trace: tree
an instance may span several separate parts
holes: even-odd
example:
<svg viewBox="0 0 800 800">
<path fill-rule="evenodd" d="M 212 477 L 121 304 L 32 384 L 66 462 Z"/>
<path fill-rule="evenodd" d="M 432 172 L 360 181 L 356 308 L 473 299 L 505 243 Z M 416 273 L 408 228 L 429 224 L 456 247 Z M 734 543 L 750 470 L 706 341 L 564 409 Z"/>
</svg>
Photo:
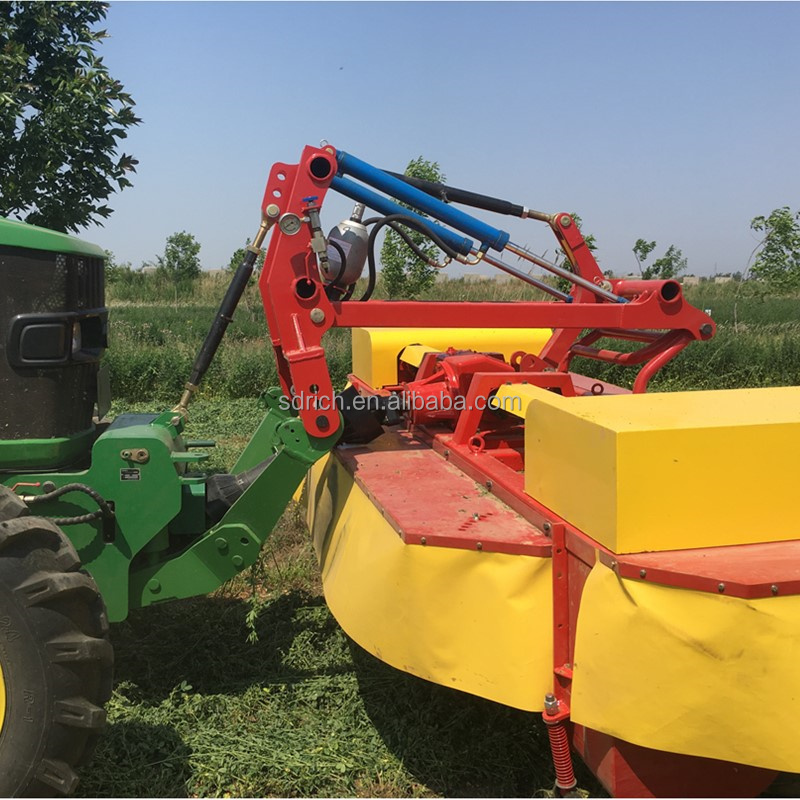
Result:
<svg viewBox="0 0 800 800">
<path fill-rule="evenodd" d="M 135 171 L 136 159 L 117 150 L 119 142 L 127 136 L 126 129 L 142 121 L 133 112 L 134 102 L 121 83 L 112 77 L 94 50 L 107 33 L 94 27 L 105 18 L 109 4 L 98 2 L 61 2 L 43 3 L 14 1 L 0 4 L 0 215 L 16 217 L 30 223 L 63 231 L 75 231 L 89 223 L 107 218 L 113 211 L 105 202 L 112 193 L 131 185 L 128 174 Z"/>
<path fill-rule="evenodd" d="M 132 267 L 130 262 L 117 262 L 113 252 L 105 249 L 106 257 L 104 268 L 105 281 L 109 284 L 116 283 L 127 278 L 132 272 Z"/>
<path fill-rule="evenodd" d="M 639 238 L 632 249 L 636 259 L 640 274 L 643 275 L 643 264 L 647 259 L 656 246 L 656 241 L 647 242 L 646 240 Z"/>
<path fill-rule="evenodd" d="M 656 260 L 648 267 L 643 270 L 642 277 L 647 280 L 654 279 L 664 280 L 676 278 L 687 269 L 688 259 L 684 257 L 681 250 L 672 245 L 670 245 L 665 252 L 664 256 Z"/>
<path fill-rule="evenodd" d="M 639 238 L 635 243 L 632 250 L 636 258 L 640 273 L 645 280 L 657 279 L 664 280 L 676 278 L 686 270 L 688 263 L 688 259 L 684 257 L 681 250 L 672 245 L 668 247 L 663 256 L 644 268 L 644 263 L 657 246 L 655 241 L 649 241 Z"/>
<path fill-rule="evenodd" d="M 408 299 L 413 299 L 434 284 L 436 269 L 413 253 L 396 232 L 388 228 L 381 251 L 382 280 L 390 299 L 401 296 Z M 409 162 L 404 173 L 406 176 L 436 182 L 444 182 L 445 178 L 437 162 L 430 162 L 421 156 Z M 436 246 L 422 233 L 406 228 L 406 231 L 414 243 L 431 259 L 435 259 L 438 251 Z"/>
<path fill-rule="evenodd" d="M 200 275 L 201 269 L 199 255 L 201 247 L 192 234 L 184 231 L 170 235 L 167 239 L 163 256 L 156 256 L 158 273 L 168 278 L 177 285 L 185 282 L 192 281 Z"/>
<path fill-rule="evenodd" d="M 247 247 L 241 247 L 234 251 L 226 268 L 229 272 L 235 272 L 245 258 L 247 251 Z M 254 273 L 257 274 L 261 271 L 264 263 L 266 252 L 262 250 L 261 255 L 257 257 L 254 267 Z M 250 244 L 250 238 L 248 237 L 246 241 L 246 245 Z"/>
<path fill-rule="evenodd" d="M 793 214 L 788 205 L 773 210 L 768 217 L 758 216 L 751 221 L 750 229 L 765 233 L 752 267 L 752 272 L 755 277 L 768 283 L 773 287 L 779 289 L 790 289 L 800 287 L 800 224 L 800 211 Z"/>
</svg>

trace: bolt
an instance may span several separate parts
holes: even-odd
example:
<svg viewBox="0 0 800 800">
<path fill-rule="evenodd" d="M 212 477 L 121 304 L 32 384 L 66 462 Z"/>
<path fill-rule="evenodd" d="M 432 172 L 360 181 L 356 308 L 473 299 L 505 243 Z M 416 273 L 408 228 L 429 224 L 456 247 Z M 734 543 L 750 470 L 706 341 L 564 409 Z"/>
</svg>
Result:
<svg viewBox="0 0 800 800">
<path fill-rule="evenodd" d="M 225 539 L 220 537 L 215 540 L 216 547 L 220 553 L 225 553 L 228 548 L 228 544 Z"/>
<path fill-rule="evenodd" d="M 172 417 L 170 421 L 170 425 L 174 426 L 172 427 L 176 427 L 179 425 L 181 420 L 180 416 L 175 415 L 177 416 Z"/>
<path fill-rule="evenodd" d="M 647 573 L 646 569 L 641 569 L 639 573 L 640 577 L 644 579 L 645 578 L 646 578 Z"/>
<path fill-rule="evenodd" d="M 725 590 L 725 584 L 722 582 L 720 582 L 717 587 L 719 592 L 724 592 Z"/>
<path fill-rule="evenodd" d="M 46 481 L 41 485 L 42 492 L 46 494 L 55 491 L 56 487 L 55 483 L 51 481 Z"/>
<path fill-rule="evenodd" d="M 544 522 L 542 528 L 544 532 L 544 533 L 549 535 L 552 531 L 552 526 L 550 522 Z"/>
<path fill-rule="evenodd" d="M 443 452 L 443 456 L 445 459 L 449 459 L 450 453 L 449 449 L 445 449 Z"/>
<path fill-rule="evenodd" d="M 231 560 L 234 566 L 238 569 L 242 568 L 244 563 L 243 558 L 239 555 L 234 555 Z"/>
<path fill-rule="evenodd" d="M 773 595 L 777 595 L 779 590 L 778 586 L 775 584 L 774 583 L 771 587 L 771 591 Z"/>
<path fill-rule="evenodd" d="M 475 511 L 472 515 L 472 519 L 477 522 L 480 518 L 480 514 L 476 512 Z"/>
<path fill-rule="evenodd" d="M 549 716 L 554 716 L 558 713 L 559 707 L 559 702 L 553 693 L 546 693 L 544 701 L 545 713 Z"/>
<path fill-rule="evenodd" d="M 613 559 L 610 563 L 610 567 L 612 570 L 616 570 L 618 566 L 618 562 L 614 560 Z"/>
<path fill-rule="evenodd" d="M 561 225 L 565 228 L 567 228 L 571 226 L 572 222 L 571 218 L 567 215 L 563 215 L 560 220 Z"/>
<path fill-rule="evenodd" d="M 421 545 L 425 545 L 427 544 L 427 540 L 426 537 L 422 536 L 420 540 Z"/>
<path fill-rule="evenodd" d="M 325 320 L 325 313 L 320 307 L 316 307 L 310 311 L 310 318 L 312 322 L 316 324 L 322 324 Z"/>
<path fill-rule="evenodd" d="M 491 490 L 493 486 L 493 482 L 491 480 L 487 480 L 485 483 L 485 487 L 489 490 Z"/>
<path fill-rule="evenodd" d="M 476 544 L 476 548 L 478 551 L 482 551 L 483 547 L 483 546 L 482 542 L 477 542 Z"/>
<path fill-rule="evenodd" d="M 272 203 L 267 206 L 266 211 L 266 215 L 271 218 L 277 218 L 280 214 L 280 209 L 277 204 Z"/>
<path fill-rule="evenodd" d="M 706 337 L 711 335 L 713 328 L 710 323 L 705 323 L 701 325 L 699 330 L 702 336 Z"/>
<path fill-rule="evenodd" d="M 319 429 L 324 431 L 329 430 L 330 424 L 327 418 L 323 415 L 319 415 L 316 419 L 316 423 Z"/>
<path fill-rule="evenodd" d="M 127 460 L 131 458 L 131 451 L 129 450 L 125 450 L 121 451 L 121 456 L 122 458 Z"/>
<path fill-rule="evenodd" d="M 162 586 L 157 579 L 153 578 L 148 582 L 147 587 L 151 593 L 156 593 L 160 592 Z"/>
</svg>

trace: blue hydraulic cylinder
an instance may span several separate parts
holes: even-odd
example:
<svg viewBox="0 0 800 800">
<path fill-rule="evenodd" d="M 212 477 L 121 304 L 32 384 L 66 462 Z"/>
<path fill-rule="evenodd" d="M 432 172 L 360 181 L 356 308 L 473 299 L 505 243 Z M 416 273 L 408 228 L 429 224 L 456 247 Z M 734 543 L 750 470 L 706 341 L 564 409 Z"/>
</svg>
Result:
<svg viewBox="0 0 800 800">
<path fill-rule="evenodd" d="M 485 250 L 490 247 L 495 250 L 502 251 L 510 238 L 508 233 L 493 227 L 445 203 L 367 163 L 343 151 L 337 151 L 338 171 L 339 176 L 347 174 L 414 207 L 427 214 L 481 242 L 481 249 Z"/>
<path fill-rule="evenodd" d="M 434 224 L 431 220 L 401 206 L 389 199 L 372 191 L 361 184 L 356 183 L 346 178 L 336 176 L 331 180 L 330 188 L 384 215 L 400 214 L 415 218 L 431 229 L 453 249 L 461 255 L 468 256 L 474 247 L 474 242 L 450 230 Z"/>
</svg>

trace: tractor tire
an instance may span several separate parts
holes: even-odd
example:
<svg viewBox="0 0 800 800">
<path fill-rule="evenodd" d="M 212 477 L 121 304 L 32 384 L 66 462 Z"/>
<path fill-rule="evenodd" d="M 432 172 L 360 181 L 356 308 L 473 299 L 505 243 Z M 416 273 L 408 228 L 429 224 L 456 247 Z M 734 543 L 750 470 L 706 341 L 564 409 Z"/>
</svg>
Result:
<svg viewBox="0 0 800 800">
<path fill-rule="evenodd" d="M 29 516 L 11 502 L 0 510 L 0 797 L 66 795 L 74 790 L 79 780 L 74 768 L 87 760 L 105 723 L 104 703 L 110 698 L 112 686 L 113 652 L 108 637 L 108 621 L 103 602 L 94 580 L 80 569 L 80 560 L 71 542 L 58 527 L 46 519 Z M 0 496 L 9 491 L 1 487 Z"/>
</svg>

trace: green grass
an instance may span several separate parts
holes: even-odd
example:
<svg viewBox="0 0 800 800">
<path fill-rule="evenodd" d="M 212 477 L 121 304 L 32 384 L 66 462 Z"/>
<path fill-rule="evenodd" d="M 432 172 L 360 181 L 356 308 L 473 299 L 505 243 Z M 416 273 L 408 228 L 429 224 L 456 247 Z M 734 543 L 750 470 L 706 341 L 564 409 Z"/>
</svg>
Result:
<svg viewBox="0 0 800 800">
<path fill-rule="evenodd" d="M 790 296 L 767 297 L 751 284 L 702 284 L 687 291 L 688 299 L 700 308 L 710 308 L 719 330 L 715 338 L 707 342 L 693 344 L 652 380 L 651 390 L 712 389 L 800 384 L 800 297 Z M 197 300 L 189 296 L 177 305 L 168 301 L 115 305 L 112 294 L 110 347 L 105 358 L 111 370 L 113 396 L 131 401 L 146 397 L 173 404 L 179 397 L 196 354 L 215 315 L 217 302 L 225 290 L 219 276 L 208 276 L 197 290 Z M 229 399 L 257 397 L 278 380 L 257 286 L 250 286 L 204 382 L 202 391 L 205 398 Z M 431 289 L 428 299 L 513 301 L 538 298 L 537 291 L 515 284 L 474 284 L 450 280 Z M 350 334 L 346 329 L 332 329 L 323 340 L 334 385 L 343 385 L 350 368 Z M 634 371 L 577 359 L 573 367 L 590 375 L 630 387 Z"/>
<path fill-rule="evenodd" d="M 132 613 L 127 621 L 111 627 L 116 656 L 116 687 L 108 707 L 109 725 L 77 792 L 84 797 L 139 796 L 529 796 L 549 793 L 553 780 L 546 734 L 539 717 L 429 683 L 389 667 L 366 653 L 345 635 L 324 604 L 316 561 L 298 506 L 288 509 L 253 569 L 211 596 L 171 603 Z M 199 401 L 192 407 L 189 434 L 219 439 L 211 467 L 226 470 L 263 413 L 259 400 Z M 256 643 L 248 643 L 252 591 L 257 595 Z M 596 794 L 603 791 L 584 769 L 580 783 Z M 153 403 L 125 407 L 137 411 L 158 409 Z"/>
<path fill-rule="evenodd" d="M 209 597 L 176 603 L 136 614 L 112 630 L 117 659 L 117 684 L 109 709 L 109 729 L 79 790 L 85 796 L 467 796 L 529 796 L 549 786 L 552 778 L 545 732 L 535 716 L 426 683 L 382 664 L 349 640 L 331 617 L 316 585 L 316 573 L 303 534 L 290 523 L 277 533 L 264 561 L 270 596 L 257 622 L 259 642 L 247 644 L 246 603 L 231 590 Z"/>
</svg>

